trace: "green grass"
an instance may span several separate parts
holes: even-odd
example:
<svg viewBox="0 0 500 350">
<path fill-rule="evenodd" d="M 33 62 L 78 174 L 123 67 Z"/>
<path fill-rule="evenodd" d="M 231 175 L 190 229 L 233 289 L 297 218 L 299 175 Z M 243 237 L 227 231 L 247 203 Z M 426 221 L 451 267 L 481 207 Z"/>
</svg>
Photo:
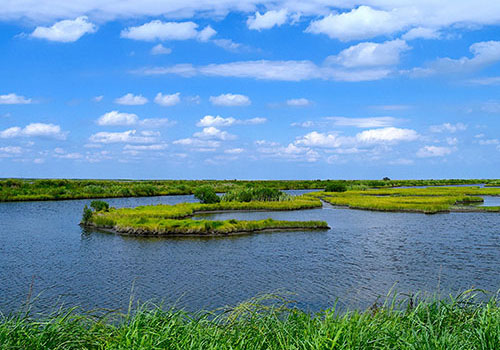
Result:
<svg viewBox="0 0 500 350">
<path fill-rule="evenodd" d="M 165 309 L 151 305 L 145 305 L 125 314 L 111 313 L 104 317 L 82 312 L 77 309 L 63 310 L 49 316 L 35 317 L 23 313 L 0 318 L 0 343 L 3 349 L 26 349 L 35 350 L 58 349 L 209 349 L 392 349 L 410 350 L 419 349 L 488 350 L 498 349 L 500 342 L 500 307 L 496 296 L 485 302 L 478 302 L 470 291 L 456 298 L 436 299 L 419 302 L 407 301 L 400 304 L 393 301 L 379 307 L 373 307 L 365 311 L 355 311 L 339 312 L 334 308 L 312 315 L 281 303 L 277 304 L 261 298 L 244 303 L 234 308 L 209 312 L 189 313 L 181 310 Z"/>
<path fill-rule="evenodd" d="M 321 203 L 317 198 L 298 196 L 286 201 L 221 202 L 212 204 L 190 203 L 182 203 L 174 205 L 162 205 L 142 206 L 135 208 L 126 208 L 116 209 L 112 208 L 107 211 L 94 211 L 86 225 L 107 229 L 112 228 L 117 233 L 140 235 L 223 235 L 246 232 L 254 232 L 267 230 L 304 229 L 328 229 L 327 223 L 320 221 L 278 221 L 270 219 L 254 221 L 226 220 L 222 221 L 200 220 L 194 220 L 190 218 L 193 214 L 214 211 L 249 210 L 295 210 L 321 207 Z"/>
<path fill-rule="evenodd" d="M 480 196 L 488 195 L 491 196 L 500 196 L 500 188 L 460 187 L 428 187 L 430 188 L 380 189 L 376 189 L 361 191 L 331 192 L 317 192 L 306 195 L 313 198 L 319 198 L 333 205 L 344 206 L 355 209 L 361 209 L 381 211 L 407 211 L 414 212 L 433 213 L 455 211 L 475 211 L 496 212 L 500 211 L 498 207 L 487 207 L 471 206 L 471 204 L 484 202 Z"/>
<path fill-rule="evenodd" d="M 499 184 L 500 180 L 490 179 L 466 179 L 426 180 L 344 180 L 340 181 L 324 180 L 271 180 L 267 181 L 219 180 L 151 180 L 143 181 L 121 180 L 81 180 L 59 179 L 5 179 L 0 181 L 0 201 L 22 201 L 45 200 L 80 199 L 91 198 L 128 197 L 166 195 L 178 195 L 193 194 L 196 189 L 203 186 L 210 186 L 220 193 L 236 192 L 255 187 L 262 187 L 285 190 L 290 189 L 322 189 L 332 182 L 345 184 L 349 189 L 388 188 L 398 186 L 437 186 L 461 184 L 475 184 L 479 183 L 492 184 Z"/>
</svg>

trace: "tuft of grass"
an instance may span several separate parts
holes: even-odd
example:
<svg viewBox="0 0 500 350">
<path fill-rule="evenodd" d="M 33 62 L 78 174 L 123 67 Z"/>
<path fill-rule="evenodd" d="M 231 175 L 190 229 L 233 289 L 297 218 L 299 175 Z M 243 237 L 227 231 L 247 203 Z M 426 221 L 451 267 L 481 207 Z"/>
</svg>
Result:
<svg viewBox="0 0 500 350">
<path fill-rule="evenodd" d="M 263 296 L 241 304 L 234 308 L 205 312 L 189 313 L 182 310 L 166 309 L 150 304 L 143 305 L 126 314 L 114 313 L 99 317 L 91 313 L 81 313 L 75 308 L 42 317 L 34 317 L 24 314 L 0 317 L 0 343 L 3 349 L 29 349 L 33 350 L 60 349 L 264 349 L 428 349 L 480 350 L 497 349 L 500 342 L 500 309 L 497 295 L 484 302 L 477 301 L 475 291 L 469 291 L 456 297 L 416 302 L 413 298 L 397 303 L 394 298 L 380 307 L 373 307 L 365 311 L 352 311 L 340 312 L 334 307 L 312 315 L 292 307 L 284 300 L 271 296 Z"/>
</svg>

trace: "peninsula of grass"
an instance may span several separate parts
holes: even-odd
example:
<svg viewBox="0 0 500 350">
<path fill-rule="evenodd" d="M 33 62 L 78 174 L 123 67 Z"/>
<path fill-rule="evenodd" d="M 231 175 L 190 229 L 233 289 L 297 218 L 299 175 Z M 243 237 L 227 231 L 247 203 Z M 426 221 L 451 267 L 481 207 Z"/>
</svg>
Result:
<svg viewBox="0 0 500 350">
<path fill-rule="evenodd" d="M 494 187 L 483 188 L 475 186 L 476 187 L 438 187 L 416 188 L 405 188 L 371 189 L 362 191 L 326 192 L 316 192 L 307 194 L 307 196 L 320 199 L 335 206 L 343 206 L 354 209 L 359 209 L 381 211 L 391 211 L 420 212 L 429 214 L 443 212 L 500 212 L 500 207 L 495 207 L 477 206 L 484 201 L 481 196 L 500 196 L 500 188 L 492 188 Z"/>
<path fill-rule="evenodd" d="M 190 217 L 199 213 L 235 211 L 274 211 L 293 210 L 317 208 L 322 206 L 321 201 L 315 198 L 302 196 L 291 197 L 286 200 L 280 201 L 251 201 L 247 202 L 225 201 L 214 203 L 184 203 L 173 205 L 156 205 L 117 209 L 99 205 L 95 205 L 96 210 L 84 209 L 84 215 L 81 225 L 125 235 L 150 236 L 198 236 L 229 235 L 284 230 L 306 230 L 329 229 L 327 223 L 322 221 L 281 221 L 269 219 L 253 221 L 235 220 L 195 220 Z M 99 200 L 93 203 L 104 203 Z"/>
<path fill-rule="evenodd" d="M 125 314 L 115 312 L 102 316 L 92 313 L 84 313 L 76 309 L 62 310 L 49 316 L 32 316 L 28 313 L 0 317 L 0 343 L 3 349 L 25 349 L 36 350 L 59 349 L 133 349 L 137 350 L 154 349 L 277 349 L 382 349 L 407 350 L 420 349 L 495 350 L 500 343 L 500 307 L 496 296 L 484 303 L 466 295 L 457 298 L 439 299 L 418 302 L 407 300 L 401 303 L 391 302 L 379 307 L 374 306 L 365 311 L 339 311 L 333 308 L 314 314 L 307 313 L 282 303 L 274 304 L 258 299 L 241 304 L 235 308 L 206 312 L 192 313 L 150 305 L 143 305 Z"/>
</svg>

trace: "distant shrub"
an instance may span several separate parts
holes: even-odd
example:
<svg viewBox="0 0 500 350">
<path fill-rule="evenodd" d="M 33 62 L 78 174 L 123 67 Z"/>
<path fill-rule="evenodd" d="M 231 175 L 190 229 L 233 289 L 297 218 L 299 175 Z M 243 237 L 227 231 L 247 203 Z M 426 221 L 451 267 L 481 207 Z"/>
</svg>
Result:
<svg viewBox="0 0 500 350">
<path fill-rule="evenodd" d="M 194 194 L 195 198 L 199 199 L 201 203 L 206 204 L 216 203 L 220 202 L 220 198 L 216 193 L 214 189 L 210 186 L 202 186 L 195 189 Z"/>
<path fill-rule="evenodd" d="M 228 202 L 235 201 L 239 202 L 262 201 L 281 201 L 290 200 L 291 196 L 279 190 L 274 188 L 262 187 L 255 187 L 247 186 L 247 187 L 230 191 L 222 197 L 222 201 Z"/>
<path fill-rule="evenodd" d="M 87 205 L 85 205 L 83 210 L 82 221 L 83 224 L 88 224 L 91 219 L 93 214 L 91 209 L 89 209 Z"/>
<path fill-rule="evenodd" d="M 332 183 L 328 183 L 325 188 L 325 192 L 343 192 L 347 191 L 347 185 L 341 182 L 330 182 Z"/>
<path fill-rule="evenodd" d="M 98 200 L 95 200 L 91 202 L 90 207 L 96 211 L 108 211 L 109 209 L 109 204 L 106 202 Z"/>
<path fill-rule="evenodd" d="M 384 177 L 383 180 L 384 181 L 390 181 L 392 180 L 388 177 Z"/>
</svg>

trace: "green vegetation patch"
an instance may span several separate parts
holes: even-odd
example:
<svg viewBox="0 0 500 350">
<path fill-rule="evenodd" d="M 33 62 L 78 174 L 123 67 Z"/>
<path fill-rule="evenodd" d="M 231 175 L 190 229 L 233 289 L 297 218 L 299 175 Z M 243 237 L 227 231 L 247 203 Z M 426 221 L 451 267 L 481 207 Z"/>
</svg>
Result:
<svg viewBox="0 0 500 350">
<path fill-rule="evenodd" d="M 116 209 L 99 204 L 100 211 L 93 211 L 85 207 L 81 224 L 104 229 L 112 229 L 116 232 L 124 234 L 145 235 L 225 235 L 246 232 L 253 232 L 271 230 L 320 229 L 329 229 L 327 222 L 317 221 L 278 221 L 270 219 L 255 221 L 226 220 L 222 221 L 194 220 L 189 217 L 197 213 L 240 210 L 294 210 L 316 208 L 322 206 L 320 199 L 304 196 L 298 196 L 286 201 L 272 201 L 228 202 L 224 201 L 209 204 L 197 203 L 182 203 L 174 205 L 155 205 Z"/>
<path fill-rule="evenodd" d="M 375 306 L 365 311 L 340 312 L 332 308 L 312 315 L 271 299 L 257 298 L 233 308 L 210 312 L 189 313 L 181 310 L 167 309 L 145 304 L 125 314 L 111 313 L 100 317 L 92 313 L 79 313 L 78 309 L 62 310 L 49 316 L 35 318 L 23 313 L 11 316 L 0 316 L 0 343 L 3 349 L 26 349 L 35 350 L 58 349 L 183 349 L 312 349 L 385 349 L 404 350 L 423 349 L 488 350 L 498 349 L 500 341 L 500 309 L 497 298 L 493 296 L 488 302 L 479 302 L 470 297 L 460 296 L 443 300 L 436 299 L 418 302 L 411 299 L 400 303 L 390 302 L 379 307 Z"/>
<path fill-rule="evenodd" d="M 474 211 L 495 212 L 499 211 L 498 207 L 487 207 L 470 205 L 484 202 L 482 198 L 478 196 L 500 196 L 500 188 L 460 187 L 429 187 L 425 188 L 399 188 L 375 189 L 360 191 L 353 190 L 344 192 L 317 192 L 306 195 L 315 198 L 319 198 L 333 205 L 344 206 L 355 209 L 363 209 L 381 211 L 407 211 L 414 212 L 433 213 L 455 211 Z"/>
</svg>

